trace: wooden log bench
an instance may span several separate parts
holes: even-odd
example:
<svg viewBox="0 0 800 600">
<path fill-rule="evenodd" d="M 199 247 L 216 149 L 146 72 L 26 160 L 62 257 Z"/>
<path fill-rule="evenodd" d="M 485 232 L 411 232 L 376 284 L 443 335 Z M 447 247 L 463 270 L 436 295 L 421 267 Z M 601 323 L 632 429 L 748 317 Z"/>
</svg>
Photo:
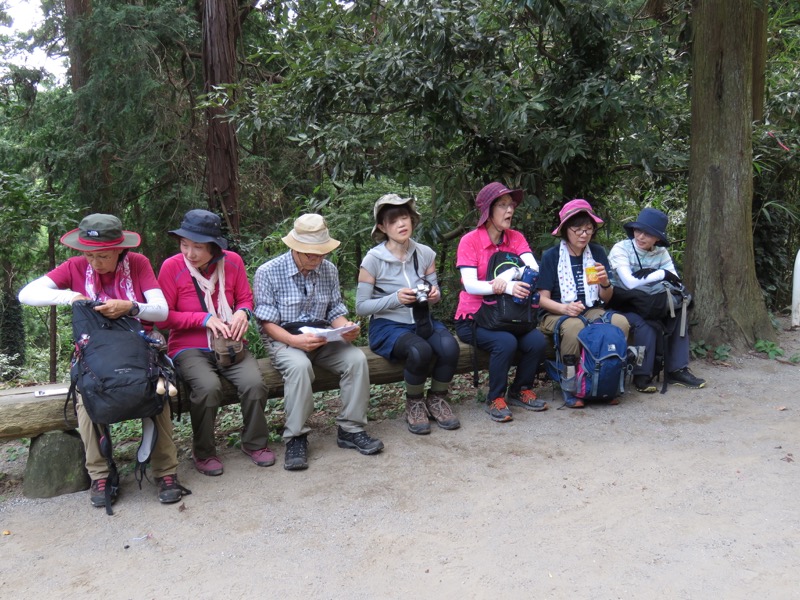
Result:
<svg viewBox="0 0 800 600">
<path fill-rule="evenodd" d="M 77 425 L 71 407 L 66 412 L 70 420 L 68 426 L 64 420 L 64 406 L 68 384 L 62 383 L 0 390 L 0 441 L 23 438 L 31 438 L 49 431 L 74 429 Z M 366 347 L 360 350 L 366 355 L 369 367 L 371 384 L 383 384 L 403 381 L 403 369 L 401 364 L 392 363 L 375 354 Z M 272 366 L 269 359 L 259 359 L 258 364 L 269 390 L 268 397 L 281 397 L 283 393 L 283 379 Z M 339 376 L 315 367 L 316 378 L 312 388 L 316 392 L 337 389 L 339 385 Z M 459 341 L 461 352 L 456 373 L 468 373 L 473 371 L 472 348 Z M 238 402 L 234 387 L 223 379 L 225 405 Z M 488 354 L 478 349 L 477 353 L 479 369 L 488 368 Z M 189 397 L 184 394 L 184 411 Z"/>
</svg>

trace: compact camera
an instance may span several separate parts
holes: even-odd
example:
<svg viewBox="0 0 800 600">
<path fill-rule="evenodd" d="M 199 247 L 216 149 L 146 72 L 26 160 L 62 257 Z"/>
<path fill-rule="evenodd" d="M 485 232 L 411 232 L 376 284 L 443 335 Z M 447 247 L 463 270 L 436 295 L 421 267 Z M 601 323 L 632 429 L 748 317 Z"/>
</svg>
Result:
<svg viewBox="0 0 800 600">
<path fill-rule="evenodd" d="M 416 298 L 416 302 L 420 304 L 424 304 L 428 302 L 428 297 L 432 287 L 428 282 L 424 282 L 417 285 L 415 290 Z"/>
</svg>

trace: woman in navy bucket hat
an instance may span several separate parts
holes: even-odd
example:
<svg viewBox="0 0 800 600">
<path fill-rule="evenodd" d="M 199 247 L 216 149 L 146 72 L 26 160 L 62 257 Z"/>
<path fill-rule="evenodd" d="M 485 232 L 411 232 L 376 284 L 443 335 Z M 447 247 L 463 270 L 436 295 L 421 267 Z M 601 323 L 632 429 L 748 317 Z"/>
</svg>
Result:
<svg viewBox="0 0 800 600">
<path fill-rule="evenodd" d="M 544 337 L 537 329 L 518 335 L 505 331 L 496 331 L 477 326 L 473 321 L 473 316 L 481 306 L 485 295 L 504 294 L 527 299 L 530 295 L 529 285 L 523 281 L 506 280 L 501 276 L 491 281 L 486 280 L 489 261 L 496 252 L 502 251 L 518 255 L 526 265 L 538 272 L 539 268 L 528 243 L 522 233 L 511 228 L 513 216 L 523 197 L 522 189 L 513 190 L 498 182 L 493 182 L 482 188 L 477 195 L 475 202 L 479 215 L 477 228 L 461 237 L 457 252 L 457 265 L 461 274 L 463 289 L 460 294 L 455 317 L 457 335 L 463 342 L 476 345 L 489 353 L 489 388 L 485 410 L 495 422 L 507 422 L 513 419 L 508 403 L 534 412 L 548 409 L 547 403 L 537 397 L 533 390 L 534 380 L 545 353 L 546 342 Z M 508 377 L 513 359 L 519 351 L 521 355 L 514 379 L 509 387 Z"/>
<path fill-rule="evenodd" d="M 645 208 L 639 214 L 636 220 L 623 226 L 629 239 L 616 243 L 609 255 L 614 285 L 626 289 L 637 289 L 653 293 L 662 291 L 664 281 L 679 285 L 681 281 L 668 251 L 669 241 L 666 234 L 668 219 L 666 213 L 654 208 Z M 688 368 L 690 347 L 688 334 L 681 336 L 677 330 L 678 317 L 666 319 L 663 324 L 664 331 L 669 333 L 664 351 L 664 365 L 667 382 L 690 388 L 701 388 L 705 386 L 705 381 L 696 377 Z M 659 333 L 654 323 L 647 321 L 636 313 L 624 312 L 632 328 L 634 346 L 645 346 L 645 354 L 641 365 L 635 366 L 633 382 L 637 390 L 644 393 L 653 393 L 658 390 L 652 380 Z"/>
<path fill-rule="evenodd" d="M 266 467 L 275 463 L 274 453 L 267 447 L 268 429 L 264 413 L 267 396 L 267 390 L 255 359 L 246 348 L 231 364 L 220 364 L 212 350 L 214 339 L 222 337 L 237 342 L 243 341 L 254 306 L 253 295 L 243 260 L 238 254 L 227 249 L 228 243 L 222 234 L 220 217 L 208 210 L 194 209 L 185 214 L 180 228 L 168 232 L 179 240 L 180 252 L 166 260 L 160 269 L 159 280 L 169 306 L 169 316 L 157 326 L 170 330 L 168 352 L 191 391 L 190 414 L 193 432 L 193 459 L 195 467 L 202 475 L 217 476 L 223 474 L 223 465 L 215 450 L 214 425 L 222 394 L 221 379 L 226 378 L 236 387 L 240 399 L 243 422 L 241 449 L 257 466 Z"/>
</svg>

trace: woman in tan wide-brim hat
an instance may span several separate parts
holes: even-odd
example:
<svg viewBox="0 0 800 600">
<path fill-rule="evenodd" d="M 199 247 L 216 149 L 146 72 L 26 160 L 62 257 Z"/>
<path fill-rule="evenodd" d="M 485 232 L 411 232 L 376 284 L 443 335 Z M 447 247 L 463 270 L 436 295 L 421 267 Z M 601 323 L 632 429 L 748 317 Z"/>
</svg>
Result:
<svg viewBox="0 0 800 600">
<path fill-rule="evenodd" d="M 436 254 L 431 248 L 412 239 L 414 229 L 421 221 L 413 198 L 401 198 L 398 194 L 385 194 L 376 201 L 373 211 L 375 222 L 371 236 L 378 244 L 367 253 L 361 264 L 356 302 L 356 313 L 361 316 L 370 316 L 369 335 L 370 348 L 377 354 L 391 361 L 404 362 L 404 378 L 406 389 L 406 417 L 409 431 L 418 435 L 430 433 L 429 417 L 433 417 L 440 428 L 451 430 L 461 426 L 446 400 L 461 352 L 454 337 L 441 322 L 432 319 L 429 307 L 442 300 L 435 267 Z M 425 384 L 432 366 L 430 389 L 424 398 Z"/>
<path fill-rule="evenodd" d="M 69 305 L 76 300 L 92 300 L 103 302 L 94 309 L 109 319 L 131 316 L 142 320 L 142 326 L 151 336 L 155 336 L 150 323 L 165 318 L 168 310 L 166 301 L 157 281 L 150 262 L 145 256 L 129 251 L 140 244 L 140 234 L 122 229 L 121 220 L 113 215 L 96 213 L 86 216 L 76 228 L 63 235 L 60 243 L 80 252 L 79 256 L 72 257 L 44 276 L 28 284 L 20 291 L 19 298 L 22 303 L 34 306 Z M 169 402 L 162 412 L 154 417 L 158 434 L 151 464 L 159 490 L 158 499 L 164 503 L 173 503 L 181 499 L 183 491 L 177 480 L 177 451 L 173 441 Z M 117 489 L 111 480 L 108 463 L 101 453 L 99 437 L 79 398 L 76 404 L 79 431 L 86 450 L 86 467 L 91 479 L 90 501 L 93 506 L 106 507 L 107 496 L 113 504 L 116 498 Z"/>
</svg>

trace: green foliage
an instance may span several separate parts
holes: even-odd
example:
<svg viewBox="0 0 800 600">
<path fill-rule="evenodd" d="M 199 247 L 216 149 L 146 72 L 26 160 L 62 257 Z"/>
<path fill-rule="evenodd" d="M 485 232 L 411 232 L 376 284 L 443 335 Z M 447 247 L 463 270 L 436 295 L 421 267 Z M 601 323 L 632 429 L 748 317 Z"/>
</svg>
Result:
<svg viewBox="0 0 800 600">
<path fill-rule="evenodd" d="M 713 354 L 715 360 L 720 361 L 726 361 L 730 358 L 731 346 L 723 344 L 716 347 Z"/>
<path fill-rule="evenodd" d="M 705 358 L 710 354 L 711 350 L 710 346 L 703 340 L 690 340 L 690 353 L 693 359 L 700 359 Z"/>
<path fill-rule="evenodd" d="M 755 351 L 766 354 L 769 359 L 774 359 L 783 356 L 785 353 L 774 341 L 758 339 L 755 344 Z"/>
<path fill-rule="evenodd" d="M 20 367 L 25 364 L 25 333 L 21 305 L 16 295 L 11 290 L 5 289 L 0 297 L 0 354 L 9 357 L 9 366 Z M 0 376 L 5 379 L 12 379 L 17 373 L 3 371 Z"/>
</svg>

